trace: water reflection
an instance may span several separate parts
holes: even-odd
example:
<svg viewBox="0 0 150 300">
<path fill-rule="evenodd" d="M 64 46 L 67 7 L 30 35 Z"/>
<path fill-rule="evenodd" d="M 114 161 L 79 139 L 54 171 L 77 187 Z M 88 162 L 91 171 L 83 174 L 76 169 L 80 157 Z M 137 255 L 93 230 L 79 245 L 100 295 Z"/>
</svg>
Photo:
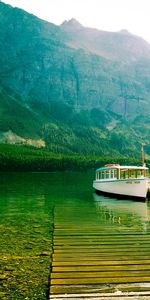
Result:
<svg viewBox="0 0 150 300">
<path fill-rule="evenodd" d="M 93 196 L 95 203 L 97 212 L 101 213 L 99 214 L 104 214 L 106 219 L 111 223 L 117 223 L 121 225 L 126 225 L 126 227 L 131 227 L 131 230 L 133 230 L 138 226 L 139 231 L 140 229 L 145 232 L 149 229 L 150 211 L 149 203 L 147 202 L 138 202 L 130 200 L 120 200 L 113 198 L 105 197 L 94 193 Z"/>
</svg>

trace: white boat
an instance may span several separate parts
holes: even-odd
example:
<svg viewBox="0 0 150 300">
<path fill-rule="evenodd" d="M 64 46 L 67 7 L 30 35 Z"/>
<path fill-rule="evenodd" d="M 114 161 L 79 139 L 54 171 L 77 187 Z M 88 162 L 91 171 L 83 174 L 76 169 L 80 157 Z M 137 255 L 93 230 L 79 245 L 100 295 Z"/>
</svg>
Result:
<svg viewBox="0 0 150 300">
<path fill-rule="evenodd" d="M 96 178 L 93 182 L 93 186 L 96 191 L 106 193 L 113 194 L 121 196 L 125 196 L 142 198 L 146 198 L 148 191 L 148 180 L 149 182 L 148 173 L 148 168 L 145 166 L 121 166 L 117 164 L 108 164 L 103 167 L 96 170 Z"/>
</svg>

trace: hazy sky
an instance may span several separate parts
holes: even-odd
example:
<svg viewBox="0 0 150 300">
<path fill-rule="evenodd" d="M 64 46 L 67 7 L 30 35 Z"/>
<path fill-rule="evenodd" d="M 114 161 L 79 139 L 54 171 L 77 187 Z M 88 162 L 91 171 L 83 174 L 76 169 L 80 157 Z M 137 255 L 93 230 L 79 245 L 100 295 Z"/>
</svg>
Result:
<svg viewBox="0 0 150 300">
<path fill-rule="evenodd" d="M 118 31 L 122 29 L 126 29 L 132 33 L 138 35 L 142 37 L 150 43 L 150 0 L 3 0 L 3 2 L 22 8 L 27 11 L 41 18 L 49 21 L 53 23 L 58 24 L 62 23 L 64 20 L 68 20 L 72 18 L 76 18 L 79 22 L 85 26 L 93 27 L 104 30 L 109 31 Z"/>
</svg>

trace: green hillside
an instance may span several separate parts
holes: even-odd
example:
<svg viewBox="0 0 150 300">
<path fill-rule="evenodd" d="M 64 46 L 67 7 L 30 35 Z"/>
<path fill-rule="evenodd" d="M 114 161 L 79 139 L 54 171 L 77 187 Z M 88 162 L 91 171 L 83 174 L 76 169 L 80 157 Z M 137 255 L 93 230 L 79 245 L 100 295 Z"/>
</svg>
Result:
<svg viewBox="0 0 150 300">
<path fill-rule="evenodd" d="M 42 124 L 40 120 L 33 111 L 32 111 L 23 103 L 21 98 L 18 96 L 7 90 L 4 90 L 2 87 L 0 90 L 0 129 L 2 132 L 6 132 L 10 130 L 11 130 L 21 136 L 31 137 L 38 137 L 40 133 L 40 129 Z"/>
</svg>

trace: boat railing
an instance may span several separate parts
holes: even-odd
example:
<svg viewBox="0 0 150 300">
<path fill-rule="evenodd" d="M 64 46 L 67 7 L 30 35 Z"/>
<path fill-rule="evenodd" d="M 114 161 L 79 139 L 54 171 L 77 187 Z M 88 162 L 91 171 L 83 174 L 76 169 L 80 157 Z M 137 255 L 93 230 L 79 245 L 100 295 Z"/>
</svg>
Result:
<svg viewBox="0 0 150 300">
<path fill-rule="evenodd" d="M 113 168 L 104 170 L 98 170 L 96 173 L 96 180 L 106 180 L 113 179 L 113 180 L 117 179 L 119 180 L 138 179 L 148 178 L 148 170 L 146 169 L 138 169 L 122 168 L 124 169 L 118 168 L 111 169 Z"/>
</svg>

